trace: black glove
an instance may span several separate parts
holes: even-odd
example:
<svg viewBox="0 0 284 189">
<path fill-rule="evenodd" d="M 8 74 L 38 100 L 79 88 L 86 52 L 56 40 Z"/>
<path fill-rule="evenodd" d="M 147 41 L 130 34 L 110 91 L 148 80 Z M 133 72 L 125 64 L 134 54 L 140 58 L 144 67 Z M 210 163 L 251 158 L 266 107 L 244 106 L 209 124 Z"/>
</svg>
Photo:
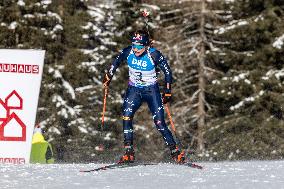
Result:
<svg viewBox="0 0 284 189">
<path fill-rule="evenodd" d="M 171 102 L 172 98 L 171 91 L 168 89 L 166 89 L 163 94 L 162 96 L 163 102 L 163 104 L 168 104 L 166 103 Z"/>
<path fill-rule="evenodd" d="M 111 81 L 112 77 L 109 73 L 106 73 L 104 78 L 103 83 L 104 87 L 108 87 Z"/>
</svg>

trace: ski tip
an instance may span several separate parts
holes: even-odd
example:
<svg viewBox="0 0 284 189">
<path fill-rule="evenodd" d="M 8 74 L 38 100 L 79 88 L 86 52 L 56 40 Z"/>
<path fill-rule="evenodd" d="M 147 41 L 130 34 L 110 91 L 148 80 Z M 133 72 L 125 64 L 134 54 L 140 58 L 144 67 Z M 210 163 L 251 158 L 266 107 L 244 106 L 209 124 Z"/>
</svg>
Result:
<svg viewBox="0 0 284 189">
<path fill-rule="evenodd" d="M 203 169 L 203 167 L 201 166 L 194 166 L 198 169 Z"/>
<path fill-rule="evenodd" d="M 194 163 L 188 162 L 184 165 L 186 165 L 190 167 L 199 169 L 203 169 L 203 167 Z"/>
<path fill-rule="evenodd" d="M 203 167 L 199 165 L 195 164 L 192 164 L 192 167 L 199 169 L 203 169 Z"/>
</svg>

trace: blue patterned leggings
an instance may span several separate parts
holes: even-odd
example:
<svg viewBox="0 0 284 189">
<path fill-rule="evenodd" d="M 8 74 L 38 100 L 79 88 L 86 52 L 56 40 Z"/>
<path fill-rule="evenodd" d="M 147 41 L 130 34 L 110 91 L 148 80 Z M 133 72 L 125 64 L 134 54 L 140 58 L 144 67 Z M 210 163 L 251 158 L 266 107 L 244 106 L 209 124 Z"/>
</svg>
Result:
<svg viewBox="0 0 284 189">
<path fill-rule="evenodd" d="M 164 108 L 162 102 L 161 95 L 159 89 L 158 84 L 156 84 L 151 86 L 140 88 L 129 85 L 124 98 L 123 109 L 123 123 L 124 139 L 124 143 L 133 145 L 133 125 L 132 120 L 136 111 L 137 111 L 143 102 L 146 102 L 153 116 L 153 119 L 157 129 L 162 135 L 165 142 L 167 146 L 175 145 L 176 143 L 171 132 L 168 128 L 165 122 L 164 113 Z"/>
</svg>

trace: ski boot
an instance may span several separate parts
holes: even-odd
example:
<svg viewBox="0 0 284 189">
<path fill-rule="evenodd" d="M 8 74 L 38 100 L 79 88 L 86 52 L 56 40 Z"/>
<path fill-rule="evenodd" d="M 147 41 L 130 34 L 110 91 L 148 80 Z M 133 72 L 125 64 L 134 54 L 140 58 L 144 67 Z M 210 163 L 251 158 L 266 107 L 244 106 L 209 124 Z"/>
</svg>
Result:
<svg viewBox="0 0 284 189">
<path fill-rule="evenodd" d="M 171 156 L 174 161 L 179 164 L 181 164 L 185 163 L 185 153 L 184 151 L 180 151 L 178 147 L 175 145 L 173 145 L 169 147 L 171 151 Z"/>
<path fill-rule="evenodd" d="M 134 163 L 135 157 L 134 153 L 134 149 L 133 149 L 132 145 L 126 145 L 124 146 L 125 150 L 125 154 L 120 158 L 119 163 L 124 164 Z"/>
</svg>

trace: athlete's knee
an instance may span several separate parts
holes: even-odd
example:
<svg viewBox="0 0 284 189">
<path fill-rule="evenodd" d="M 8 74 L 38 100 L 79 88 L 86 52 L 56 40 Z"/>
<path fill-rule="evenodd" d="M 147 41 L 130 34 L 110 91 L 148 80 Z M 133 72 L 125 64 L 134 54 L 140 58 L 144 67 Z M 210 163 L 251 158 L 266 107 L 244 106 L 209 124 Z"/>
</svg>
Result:
<svg viewBox="0 0 284 189">
<path fill-rule="evenodd" d="M 152 117 L 155 122 L 157 121 L 161 121 L 162 122 L 163 120 L 163 123 L 165 118 L 164 117 L 164 112 L 160 110 L 163 110 L 159 108 L 158 110 L 154 112 L 153 117 Z"/>
<path fill-rule="evenodd" d="M 154 122 L 156 126 L 156 128 L 160 131 L 164 130 L 166 126 L 164 121 L 162 120 L 157 119 L 159 120 L 154 120 Z"/>
</svg>

